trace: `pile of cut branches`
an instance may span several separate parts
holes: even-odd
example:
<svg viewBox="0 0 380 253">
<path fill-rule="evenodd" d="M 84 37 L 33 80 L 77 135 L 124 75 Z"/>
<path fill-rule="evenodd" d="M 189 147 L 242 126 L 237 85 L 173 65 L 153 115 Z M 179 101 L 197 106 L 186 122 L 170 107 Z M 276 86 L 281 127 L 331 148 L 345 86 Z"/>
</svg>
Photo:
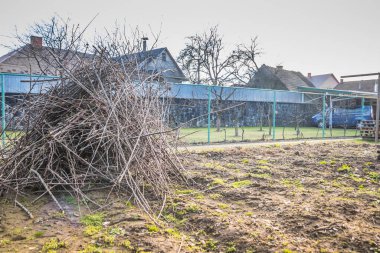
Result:
<svg viewBox="0 0 380 253">
<path fill-rule="evenodd" d="M 124 192 L 131 193 L 138 205 L 149 214 L 153 214 L 151 199 L 164 201 L 173 180 L 184 180 L 182 167 L 171 147 L 172 131 L 166 127 L 162 117 L 165 108 L 160 97 L 161 88 L 155 84 L 152 76 L 138 75 L 138 83 L 136 74 L 130 75 L 126 68 L 106 57 L 98 57 L 72 70 L 65 70 L 63 75 L 49 91 L 24 101 L 27 109 L 24 121 L 28 123 L 21 137 L 9 142 L 7 148 L 2 150 L 2 161 L 0 167 L 0 191 L 22 194 L 33 189 L 43 189 L 45 194 L 50 194 L 61 209 L 54 192 L 58 189 L 67 191 L 88 203 L 100 206 L 86 194 L 87 190 L 98 187 L 107 188 L 112 192 Z"/>
</svg>

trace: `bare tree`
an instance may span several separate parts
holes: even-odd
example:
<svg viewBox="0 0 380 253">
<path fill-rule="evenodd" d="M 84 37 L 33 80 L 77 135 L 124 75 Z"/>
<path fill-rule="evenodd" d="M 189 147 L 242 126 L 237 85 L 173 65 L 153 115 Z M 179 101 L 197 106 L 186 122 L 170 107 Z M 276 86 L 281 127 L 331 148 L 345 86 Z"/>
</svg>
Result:
<svg viewBox="0 0 380 253">
<path fill-rule="evenodd" d="M 212 89 L 215 103 L 215 109 L 219 112 L 222 108 L 222 101 L 227 100 L 233 95 L 233 91 L 226 95 L 222 86 L 230 85 L 237 81 L 248 79 L 253 73 L 247 73 L 257 68 L 256 59 L 259 54 L 257 46 L 257 38 L 252 39 L 250 46 L 238 45 L 236 50 L 232 52 L 226 52 L 223 37 L 218 30 L 218 26 L 214 26 L 209 29 L 209 31 L 189 37 L 184 49 L 182 49 L 179 55 L 178 60 L 182 68 L 188 75 L 191 82 L 196 83 L 202 83 L 221 87 Z M 220 131 L 221 121 L 221 113 L 216 113 L 216 123 L 217 131 Z M 236 124 L 238 123 L 236 119 Z"/>
<path fill-rule="evenodd" d="M 241 44 L 238 45 L 235 51 L 233 51 L 233 56 L 235 59 L 232 66 L 233 68 L 233 75 L 235 79 L 234 81 L 235 83 L 248 84 L 253 77 L 256 73 L 258 69 L 257 59 L 262 55 L 262 51 L 259 47 L 258 42 L 258 38 L 257 36 L 253 38 L 252 37 L 249 45 Z"/>
</svg>

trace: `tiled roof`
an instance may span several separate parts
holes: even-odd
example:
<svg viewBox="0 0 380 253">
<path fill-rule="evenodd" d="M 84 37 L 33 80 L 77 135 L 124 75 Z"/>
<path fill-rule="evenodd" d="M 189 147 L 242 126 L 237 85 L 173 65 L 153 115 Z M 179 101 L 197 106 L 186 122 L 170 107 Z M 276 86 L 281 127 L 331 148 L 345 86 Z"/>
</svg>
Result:
<svg viewBox="0 0 380 253">
<path fill-rule="evenodd" d="M 149 51 L 144 51 L 136 53 L 125 55 L 116 58 L 114 59 L 118 61 L 121 59 L 125 60 L 126 61 L 136 61 L 139 63 L 143 62 L 145 60 L 150 58 L 152 59 L 156 58 L 165 50 L 167 50 L 167 48 L 156 48 L 158 49 L 147 50 Z"/>
<path fill-rule="evenodd" d="M 351 81 L 346 81 L 342 83 L 339 83 L 335 88 L 335 89 L 342 90 L 362 91 L 371 92 L 375 92 L 375 84 L 377 84 L 377 79 L 371 79 L 373 80 L 369 80 Z"/>
<path fill-rule="evenodd" d="M 322 88 L 334 88 L 336 84 L 340 83 L 332 73 L 328 73 L 330 74 L 314 75 L 309 78 L 308 79 L 313 83 L 315 87 Z M 333 83 L 327 83 L 327 81 L 332 77 L 335 82 Z"/>
<path fill-rule="evenodd" d="M 296 90 L 298 86 L 314 87 L 314 86 L 311 81 L 308 80 L 302 73 L 295 71 L 286 70 L 282 68 L 275 67 L 271 67 L 266 65 L 262 65 L 261 69 L 262 68 L 269 72 L 274 76 L 276 77 L 286 86 L 288 90 Z"/>
</svg>

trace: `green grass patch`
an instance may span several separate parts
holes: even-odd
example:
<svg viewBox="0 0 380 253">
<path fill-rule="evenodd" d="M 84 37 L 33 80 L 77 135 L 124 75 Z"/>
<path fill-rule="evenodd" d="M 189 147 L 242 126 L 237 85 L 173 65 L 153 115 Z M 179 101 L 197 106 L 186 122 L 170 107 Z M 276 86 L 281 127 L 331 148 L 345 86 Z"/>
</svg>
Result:
<svg viewBox="0 0 380 253">
<path fill-rule="evenodd" d="M 62 241 L 60 241 L 56 238 L 54 238 L 44 244 L 42 250 L 42 252 L 54 252 L 59 249 L 64 248 L 66 248 L 66 243 Z"/>
<path fill-rule="evenodd" d="M 189 189 L 186 189 L 182 190 L 177 190 L 176 189 L 175 194 L 180 195 L 184 195 L 193 194 L 194 192 L 194 190 Z"/>
<path fill-rule="evenodd" d="M 91 214 L 83 216 L 80 220 L 81 223 L 87 226 L 91 226 L 89 225 L 96 226 L 102 226 L 104 218 L 104 214 L 102 213 L 94 213 L 96 214 Z"/>
<path fill-rule="evenodd" d="M 303 187 L 303 186 L 302 182 L 298 179 L 294 180 L 290 179 L 284 179 L 281 181 L 284 186 L 289 187 L 294 187 L 300 189 L 304 188 Z"/>
<path fill-rule="evenodd" d="M 179 231 L 175 229 L 171 228 L 167 228 L 169 229 L 165 229 L 165 233 L 169 234 L 171 236 L 177 239 L 181 239 L 181 235 Z"/>
<path fill-rule="evenodd" d="M 150 224 L 146 225 L 147 228 L 150 233 L 158 233 L 160 230 L 158 226 L 157 228 L 157 226 L 153 224 Z"/>
<path fill-rule="evenodd" d="M 378 182 L 380 181 L 380 173 L 371 171 L 371 172 L 368 173 L 368 175 L 373 181 Z"/>
<path fill-rule="evenodd" d="M 219 178 L 215 178 L 211 184 L 212 186 L 219 185 L 224 185 L 225 183 L 225 181 L 223 179 Z"/>
<path fill-rule="evenodd" d="M 207 143 L 208 139 L 207 127 L 200 127 L 198 128 L 181 128 L 180 133 L 180 137 L 184 137 L 181 140 L 187 143 Z M 263 134 L 268 135 L 269 131 L 269 127 L 264 127 L 262 132 L 259 127 L 244 127 L 244 141 L 258 141 L 263 139 Z M 282 135 L 283 127 L 276 127 L 276 140 L 289 139 L 298 139 L 297 133 L 294 127 L 285 127 L 284 132 L 284 136 Z M 300 129 L 302 133 L 304 138 L 322 138 L 322 131 L 316 127 L 301 127 Z M 356 131 L 356 129 L 347 129 L 344 135 L 344 128 L 332 128 L 332 137 L 355 136 L 359 136 L 359 132 Z M 221 142 L 225 141 L 225 131 L 216 132 L 216 128 L 211 128 L 210 137 L 211 142 Z M 226 141 L 234 141 L 234 142 L 243 140 L 241 136 L 235 136 L 235 127 L 228 127 L 223 129 L 227 130 L 226 131 Z M 330 132 L 326 133 L 326 137 L 330 137 Z"/>
<path fill-rule="evenodd" d="M 234 188 L 238 188 L 247 187 L 251 185 L 252 185 L 252 181 L 248 180 L 244 180 L 242 181 L 237 181 L 232 183 L 231 186 Z"/>
<path fill-rule="evenodd" d="M 0 242 L 0 247 L 3 247 L 9 244 L 10 244 L 11 241 L 8 239 L 1 239 Z"/>
<path fill-rule="evenodd" d="M 44 232 L 42 231 L 38 231 L 34 233 L 34 237 L 37 238 L 39 238 L 43 236 L 44 234 Z"/>
<path fill-rule="evenodd" d="M 102 230 L 102 226 L 99 226 L 89 225 L 85 227 L 84 231 L 83 231 L 86 236 L 92 236 L 97 234 Z"/>
<path fill-rule="evenodd" d="M 350 173 L 351 171 L 351 167 L 349 165 L 345 164 L 344 164 L 338 168 L 337 171 L 343 173 Z"/>
</svg>

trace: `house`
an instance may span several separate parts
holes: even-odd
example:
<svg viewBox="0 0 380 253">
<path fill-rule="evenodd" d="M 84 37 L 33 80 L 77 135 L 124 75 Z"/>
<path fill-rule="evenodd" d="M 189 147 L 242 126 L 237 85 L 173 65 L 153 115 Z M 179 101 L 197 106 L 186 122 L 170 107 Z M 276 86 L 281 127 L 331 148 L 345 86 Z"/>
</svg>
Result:
<svg viewBox="0 0 380 253">
<path fill-rule="evenodd" d="M 249 87 L 267 89 L 297 91 L 297 87 L 303 86 L 310 87 L 314 87 L 313 83 L 307 78 L 299 72 L 295 71 L 285 70 L 283 66 L 271 67 L 264 64 L 260 67 L 255 75 L 252 79 L 247 86 Z"/>
<path fill-rule="evenodd" d="M 78 60 L 76 55 L 81 54 L 81 58 L 87 58 L 92 59 L 94 55 L 66 50 L 62 50 L 43 46 L 43 42 L 41 37 L 31 36 L 30 43 L 5 55 L 0 57 L 0 73 L 34 74 L 39 75 L 59 75 L 60 64 L 63 64 L 69 68 L 74 67 Z M 167 48 L 161 48 L 149 50 L 146 50 L 146 38 L 144 38 L 142 52 L 126 55 L 120 57 L 114 58 L 115 61 L 122 62 L 132 62 L 138 66 L 140 70 L 142 70 L 150 74 L 156 74 L 161 77 L 160 80 L 172 83 L 180 83 L 187 80 L 187 79 L 171 54 Z M 54 56 L 58 55 L 61 61 L 59 65 Z"/>
<path fill-rule="evenodd" d="M 42 37 L 31 36 L 30 40 L 30 44 L 24 46 L 18 49 L 12 51 L 0 57 L 0 73 L 26 74 L 44 74 L 42 69 L 48 69 L 47 65 L 43 67 L 35 56 L 42 56 L 47 55 L 47 49 L 42 44 Z M 50 72 L 52 71 L 47 71 L 49 75 L 55 74 Z"/>
<path fill-rule="evenodd" d="M 339 82 L 335 76 L 331 73 L 327 74 L 316 75 L 312 75 L 309 72 L 307 77 L 309 81 L 311 81 L 316 88 L 327 89 L 334 89 L 337 84 L 339 84 Z"/>
<path fill-rule="evenodd" d="M 30 43 L 8 53 L 0 57 L 0 73 L 26 74 L 58 76 L 60 75 L 59 71 L 63 65 L 67 68 L 73 68 L 80 61 L 77 56 L 80 55 L 82 59 L 90 58 L 94 55 L 78 52 L 73 50 L 67 50 L 56 48 L 52 48 L 44 46 L 43 45 L 42 37 L 32 36 L 30 38 Z"/>
<path fill-rule="evenodd" d="M 376 79 L 372 79 L 370 80 L 348 81 L 345 81 L 341 80 L 341 82 L 336 85 L 335 88 L 337 90 L 347 90 L 354 91 L 373 92 L 377 92 L 378 82 L 378 80 Z"/>
<path fill-rule="evenodd" d="M 151 74 L 156 74 L 162 77 L 165 82 L 172 83 L 181 83 L 188 80 L 182 71 L 169 51 L 166 47 L 149 50 L 147 50 L 146 42 L 146 38 L 143 38 L 143 51 L 141 52 L 131 54 L 122 56 L 114 59 L 123 64 L 130 62 L 136 63 L 139 67 L 139 69 Z"/>
</svg>

